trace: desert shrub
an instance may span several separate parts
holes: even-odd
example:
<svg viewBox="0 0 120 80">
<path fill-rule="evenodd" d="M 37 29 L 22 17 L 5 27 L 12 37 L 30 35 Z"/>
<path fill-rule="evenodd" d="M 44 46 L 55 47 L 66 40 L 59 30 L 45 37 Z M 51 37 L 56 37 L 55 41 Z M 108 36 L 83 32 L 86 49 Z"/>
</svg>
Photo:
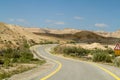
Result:
<svg viewBox="0 0 120 80">
<path fill-rule="evenodd" d="M 90 54 L 92 55 L 96 53 L 102 52 L 103 50 L 95 48 L 96 49 L 90 50 Z"/>
<path fill-rule="evenodd" d="M 9 65 L 10 67 L 10 60 L 11 59 L 7 58 L 5 60 L 4 58 L 4 63 L 3 65 L 6 69 Z"/>
<path fill-rule="evenodd" d="M 23 45 L 22 45 L 18 48 L 13 49 L 9 47 L 10 48 L 5 49 L 0 52 L 1 53 L 0 56 L 0 63 L 4 65 L 4 66 L 8 66 L 11 64 L 9 63 L 23 62 L 28 62 L 32 61 L 33 57 L 33 55 L 29 49 L 29 43 L 28 45 L 26 41 L 24 41 Z"/>
<path fill-rule="evenodd" d="M 114 51 L 110 48 L 106 49 L 107 50 L 97 49 L 97 48 L 93 50 L 90 50 L 90 52 L 93 56 L 94 53 L 103 52 L 113 55 L 114 55 Z"/>
<path fill-rule="evenodd" d="M 107 53 L 108 51 L 108 53 L 113 55 L 114 53 L 114 51 L 110 48 L 109 48 L 105 50 Z"/>
<path fill-rule="evenodd" d="M 4 60 L 0 59 L 0 64 L 4 65 L 2 64 L 4 64 Z"/>
<path fill-rule="evenodd" d="M 120 67 L 120 56 L 119 56 L 115 58 L 113 62 L 115 66 Z"/>
<path fill-rule="evenodd" d="M 44 40 L 46 41 L 40 41 L 40 44 L 51 44 L 56 43 L 52 41 Z"/>
<path fill-rule="evenodd" d="M 75 44 L 77 42 L 73 40 L 70 41 L 67 41 L 67 43 Z"/>
<path fill-rule="evenodd" d="M 67 47 L 63 46 L 59 46 L 59 45 L 54 48 L 54 53 L 55 53 L 59 54 L 64 53 L 64 49 Z"/>
<path fill-rule="evenodd" d="M 93 61 L 96 62 L 112 62 L 112 60 L 111 56 L 107 53 L 103 51 L 102 53 L 102 51 L 100 52 L 94 53 L 93 56 Z"/>
<path fill-rule="evenodd" d="M 10 77 L 10 73 L 8 73 L 2 72 L 4 73 L 0 73 L 0 80 L 4 80 L 2 79 L 6 80 L 3 78 Z"/>
<path fill-rule="evenodd" d="M 30 46 L 27 41 L 28 40 L 23 40 L 23 47 L 25 48 L 29 48 Z"/>
<path fill-rule="evenodd" d="M 64 48 L 64 51 L 63 52 L 67 54 L 74 53 L 78 50 L 77 49 L 76 47 L 68 47 Z"/>
<path fill-rule="evenodd" d="M 81 47 L 77 48 L 76 54 L 77 52 L 78 54 L 78 56 L 84 56 L 88 55 L 90 51 L 86 49 L 80 48 Z"/>
<path fill-rule="evenodd" d="M 89 51 L 89 50 L 81 48 L 82 47 L 77 47 L 63 46 L 58 46 L 54 48 L 54 52 L 57 53 L 59 53 L 73 56 L 79 57 L 88 55 Z"/>
<path fill-rule="evenodd" d="M 32 60 L 33 59 L 33 55 L 31 53 L 27 52 L 21 52 L 20 55 L 19 62 L 28 62 Z"/>
<path fill-rule="evenodd" d="M 55 53 L 64 54 L 65 56 L 68 55 L 76 57 L 83 57 L 88 55 L 89 54 L 93 55 L 93 56 L 92 60 L 96 62 L 112 62 L 112 60 L 114 57 L 114 51 L 111 49 L 104 50 L 98 49 L 97 48 L 93 50 L 89 50 L 81 48 L 81 47 L 67 46 L 58 46 L 54 48 L 54 51 Z"/>
</svg>

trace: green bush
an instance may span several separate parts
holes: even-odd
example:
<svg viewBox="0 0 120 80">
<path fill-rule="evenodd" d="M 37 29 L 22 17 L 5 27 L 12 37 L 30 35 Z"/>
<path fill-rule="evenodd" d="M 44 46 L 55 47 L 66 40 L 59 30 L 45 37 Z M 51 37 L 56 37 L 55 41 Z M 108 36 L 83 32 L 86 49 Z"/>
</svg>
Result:
<svg viewBox="0 0 120 80">
<path fill-rule="evenodd" d="M 108 50 L 104 50 L 110 54 L 114 55 L 114 51 L 110 48 L 106 49 Z"/>
<path fill-rule="evenodd" d="M 3 65 L 4 64 L 4 60 L 2 59 L 0 59 L 0 65 Z"/>
<path fill-rule="evenodd" d="M 4 66 L 6 69 L 9 65 L 10 67 L 10 59 L 8 58 L 7 57 L 4 61 L 3 67 Z"/>
<path fill-rule="evenodd" d="M 68 47 L 64 46 L 58 46 L 54 48 L 54 52 L 56 53 L 60 53 L 73 56 L 79 57 L 88 55 L 89 51 L 89 50 L 84 49 L 80 47 L 72 47 L 66 46 Z"/>
<path fill-rule="evenodd" d="M 112 58 L 111 57 L 108 53 L 104 52 L 97 52 L 99 53 L 94 53 L 93 56 L 93 61 L 96 62 L 112 62 Z"/>
<path fill-rule="evenodd" d="M 113 63 L 114 63 L 115 66 L 120 67 L 120 56 L 119 56 L 115 58 Z"/>
<path fill-rule="evenodd" d="M 31 46 L 29 45 L 27 40 L 23 40 L 23 45 L 21 45 L 25 48 L 29 48 Z"/>
<path fill-rule="evenodd" d="M 6 49 L 0 51 L 0 66 L 2 66 L 4 68 L 11 68 L 9 67 L 14 66 L 13 63 L 31 63 L 31 62 L 35 64 L 41 64 L 45 63 L 45 59 L 44 61 L 42 60 L 35 59 L 34 60 L 33 55 L 29 49 L 29 44 L 27 44 L 26 40 L 23 44 L 22 42 L 21 44 L 18 48 L 14 48 L 14 49 L 9 47 Z M 12 75 L 17 73 L 22 72 L 29 69 L 30 68 L 22 68 L 24 69 L 20 68 L 22 69 L 18 69 L 14 71 L 10 72 L 6 71 L 2 72 L 0 72 L 0 80 L 4 79 L 11 76 Z"/>
<path fill-rule="evenodd" d="M 76 47 L 67 47 L 65 48 L 64 49 L 64 53 L 68 54 L 73 53 L 74 53 L 78 50 L 77 49 Z"/>
<path fill-rule="evenodd" d="M 88 55 L 89 54 L 93 55 L 93 61 L 98 62 L 112 62 L 112 60 L 114 57 L 114 51 L 113 50 L 109 48 L 106 50 L 97 49 L 97 48 L 93 50 L 90 50 L 84 49 L 80 47 L 66 46 L 58 46 L 54 48 L 54 53 L 58 53 L 61 54 L 59 53 L 66 55 L 68 55 L 76 57 L 83 57 Z"/>
<path fill-rule="evenodd" d="M 76 53 L 78 53 L 77 57 L 78 56 L 85 56 L 89 54 L 89 50 L 85 49 L 79 47 L 79 49 L 78 47 Z"/>
<path fill-rule="evenodd" d="M 11 49 L 13 48 L 8 48 L 1 51 L 0 58 L 0 64 L 2 64 L 7 67 L 8 65 L 9 67 L 10 63 L 23 62 L 28 62 L 32 61 L 33 57 L 33 55 L 29 49 L 29 46 L 25 40 L 23 46 L 22 44 L 19 48 Z"/>
<path fill-rule="evenodd" d="M 0 73 L 0 80 L 4 80 L 2 79 L 7 80 L 3 78 L 10 77 L 10 74 L 8 73 L 2 72 L 4 73 Z"/>
</svg>

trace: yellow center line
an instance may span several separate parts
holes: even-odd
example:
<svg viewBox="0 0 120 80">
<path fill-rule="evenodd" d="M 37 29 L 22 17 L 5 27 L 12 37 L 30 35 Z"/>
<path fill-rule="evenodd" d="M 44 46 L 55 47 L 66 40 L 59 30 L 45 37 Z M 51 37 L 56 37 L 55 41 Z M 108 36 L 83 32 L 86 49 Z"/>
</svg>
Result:
<svg viewBox="0 0 120 80">
<path fill-rule="evenodd" d="M 58 64 L 58 67 L 52 72 L 46 76 L 40 79 L 41 80 L 46 80 L 51 77 L 59 71 L 62 67 L 61 61 L 60 63 L 59 61 L 49 58 L 51 60 Z M 51 54 L 48 52 L 51 56 L 53 54 Z"/>
<path fill-rule="evenodd" d="M 84 62 L 92 64 L 96 66 L 102 70 L 110 75 L 117 80 L 120 80 L 120 78 L 116 75 L 110 71 L 101 66 L 98 65 L 94 63 L 84 61 Z M 52 60 L 58 64 L 59 64 L 58 68 L 54 71 L 48 75 L 41 79 L 39 80 L 45 80 L 49 78 L 59 71 L 61 69 L 62 65 L 60 62 L 52 59 Z M 76 62 L 80 62 L 82 61 L 72 59 L 59 56 L 56 57 L 59 57 L 67 60 L 78 61 Z M 54 54 L 52 54 L 48 52 L 51 56 L 52 55 Z M 54 55 L 55 56 L 57 55 Z"/>
<path fill-rule="evenodd" d="M 120 80 L 120 78 L 116 75 L 108 70 L 94 63 L 89 63 L 92 64 L 98 67 L 113 77 L 117 80 Z"/>
<path fill-rule="evenodd" d="M 101 69 L 105 72 L 107 73 L 117 80 L 120 80 L 120 77 L 119 77 L 110 71 L 106 69 L 103 67 L 91 62 L 84 61 L 82 62 L 84 62 L 95 65 L 96 66 Z M 64 59 L 69 60 L 80 62 L 81 62 L 83 61 L 73 59 L 63 57 L 59 56 L 57 56 Z"/>
<path fill-rule="evenodd" d="M 59 64 L 59 65 L 56 70 L 51 73 L 50 74 L 46 76 L 39 80 L 45 80 L 49 78 L 59 71 L 61 69 L 62 65 L 59 61 L 55 61 L 55 60 L 53 61 Z"/>
</svg>

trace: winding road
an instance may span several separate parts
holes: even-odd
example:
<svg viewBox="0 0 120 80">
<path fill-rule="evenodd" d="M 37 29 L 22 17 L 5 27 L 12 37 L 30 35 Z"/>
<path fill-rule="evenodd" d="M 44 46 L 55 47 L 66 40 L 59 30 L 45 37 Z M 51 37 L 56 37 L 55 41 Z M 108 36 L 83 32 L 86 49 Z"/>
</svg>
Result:
<svg viewBox="0 0 120 80">
<path fill-rule="evenodd" d="M 49 53 L 48 49 L 51 49 L 49 48 L 56 46 L 54 45 L 44 45 L 42 46 L 38 46 L 36 49 L 37 53 L 39 54 L 43 57 L 47 59 L 47 61 L 51 61 L 50 62 L 54 63 L 54 66 L 53 66 L 48 70 L 43 73 L 43 74 L 38 77 L 33 79 L 34 80 L 120 80 L 120 78 L 118 76 L 104 68 L 95 64 L 90 63 L 83 61 L 72 60 L 59 57 L 53 55 Z"/>
</svg>

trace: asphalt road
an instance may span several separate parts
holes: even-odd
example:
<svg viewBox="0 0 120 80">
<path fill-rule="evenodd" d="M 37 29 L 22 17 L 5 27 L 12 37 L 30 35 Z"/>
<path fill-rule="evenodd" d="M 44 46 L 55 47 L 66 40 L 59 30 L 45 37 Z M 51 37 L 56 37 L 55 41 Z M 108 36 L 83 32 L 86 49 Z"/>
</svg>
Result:
<svg viewBox="0 0 120 80">
<path fill-rule="evenodd" d="M 54 67 L 53 65 L 49 70 L 46 71 L 41 75 L 40 76 L 33 79 L 31 80 L 119 80 L 118 77 L 116 77 L 116 75 L 110 73 L 104 70 L 100 69 L 100 67 L 93 65 L 93 64 L 82 61 L 77 61 L 66 59 L 52 55 L 45 49 L 47 49 L 55 45 L 42 45 L 44 46 L 39 46 L 36 50 L 38 54 L 47 59 L 47 61 L 50 61 L 54 63 Z"/>
</svg>

